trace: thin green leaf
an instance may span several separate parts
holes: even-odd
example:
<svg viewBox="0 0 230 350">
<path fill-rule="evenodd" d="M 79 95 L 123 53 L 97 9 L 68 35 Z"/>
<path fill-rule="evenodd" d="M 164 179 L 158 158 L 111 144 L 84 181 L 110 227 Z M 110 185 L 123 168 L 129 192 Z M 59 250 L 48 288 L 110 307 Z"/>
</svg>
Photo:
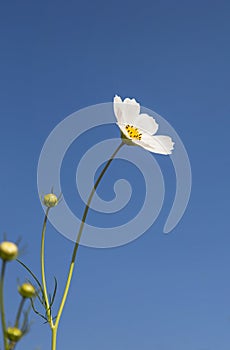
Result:
<svg viewBox="0 0 230 350">
<path fill-rule="evenodd" d="M 58 285 L 56 277 L 54 275 L 55 284 L 53 293 L 50 303 L 50 307 L 53 305 L 57 290 L 57 285 Z"/>
<path fill-rule="evenodd" d="M 42 285 L 41 284 L 33 272 L 22 262 L 18 259 L 15 260 L 20 263 L 31 275 L 34 279 L 40 288 L 40 289 L 42 292 L 43 293 Z"/>
<path fill-rule="evenodd" d="M 42 307 L 43 305 L 45 309 L 45 304 L 44 295 L 41 289 L 39 288 L 40 289 L 36 290 L 36 299 L 37 297 L 39 301 L 42 305 Z M 32 285 L 33 285 L 29 279 L 27 279 L 28 282 Z M 40 292 L 42 293 L 42 297 L 40 297 L 39 292 Z"/>
<path fill-rule="evenodd" d="M 32 308 L 34 312 L 46 321 L 46 324 L 48 322 L 47 318 L 43 315 L 41 314 L 36 310 L 32 299 L 30 299 Z"/>
</svg>

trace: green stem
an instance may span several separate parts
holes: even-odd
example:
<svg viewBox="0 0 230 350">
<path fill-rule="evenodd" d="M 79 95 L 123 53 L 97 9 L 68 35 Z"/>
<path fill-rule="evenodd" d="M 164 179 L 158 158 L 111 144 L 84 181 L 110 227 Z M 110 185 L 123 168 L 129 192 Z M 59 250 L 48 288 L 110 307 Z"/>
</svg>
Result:
<svg viewBox="0 0 230 350">
<path fill-rule="evenodd" d="M 17 344 L 16 342 L 11 342 L 10 341 L 8 350 L 15 350 L 15 348 Z"/>
<path fill-rule="evenodd" d="M 62 312 L 65 304 L 69 289 L 73 273 L 76 257 L 79 245 L 87 215 L 89 210 L 92 199 L 101 180 L 114 158 L 118 152 L 124 144 L 122 141 L 121 143 L 114 152 L 106 164 L 98 178 L 90 194 L 83 214 L 81 223 L 75 244 L 73 251 L 70 265 L 67 279 L 63 295 L 58 312 L 54 326 L 52 328 L 53 337 L 52 340 L 52 350 L 56 350 L 56 339 L 57 331 Z"/>
<path fill-rule="evenodd" d="M 57 327 L 52 327 L 51 331 L 52 329 L 52 346 L 51 350 L 56 350 L 56 346 L 57 334 Z"/>
<path fill-rule="evenodd" d="M 17 328 L 19 323 L 19 321 L 22 311 L 26 298 L 22 297 L 22 298 L 19 305 L 18 311 L 16 316 L 15 325 L 16 326 L 13 326 Z"/>
<path fill-rule="evenodd" d="M 4 344 L 4 349 L 7 350 L 8 350 L 8 342 L 6 336 L 6 329 L 7 331 L 6 324 L 5 316 L 4 301 L 4 280 L 6 264 L 6 261 L 3 260 L 2 263 L 1 275 L 0 284 L 0 305 L 1 313 L 2 329 Z"/>
<path fill-rule="evenodd" d="M 47 290 L 45 274 L 44 250 L 45 244 L 45 235 L 47 222 L 49 210 L 51 208 L 47 208 L 44 219 L 42 231 L 41 248 L 40 256 L 41 260 L 41 272 L 43 289 L 43 293 L 45 301 L 46 309 L 46 310 L 48 321 L 51 327 L 53 326 L 53 322 L 51 314 L 50 307 Z"/>
<path fill-rule="evenodd" d="M 18 311 L 16 316 L 15 323 L 14 327 L 17 328 L 18 328 L 20 316 L 21 316 L 22 311 L 26 298 L 22 297 L 22 298 L 19 305 Z M 12 341 L 9 342 L 8 350 L 14 350 L 15 348 L 17 343 Z"/>
</svg>

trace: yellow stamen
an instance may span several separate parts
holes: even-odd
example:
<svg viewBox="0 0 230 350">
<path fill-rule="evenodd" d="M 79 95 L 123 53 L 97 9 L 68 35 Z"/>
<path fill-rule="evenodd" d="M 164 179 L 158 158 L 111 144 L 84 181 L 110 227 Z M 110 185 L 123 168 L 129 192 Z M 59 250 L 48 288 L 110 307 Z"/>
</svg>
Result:
<svg viewBox="0 0 230 350">
<path fill-rule="evenodd" d="M 142 136 L 142 133 L 139 132 L 138 128 L 137 128 L 132 125 L 126 125 L 125 127 L 127 132 L 129 135 L 129 137 L 137 140 L 141 140 Z"/>
</svg>

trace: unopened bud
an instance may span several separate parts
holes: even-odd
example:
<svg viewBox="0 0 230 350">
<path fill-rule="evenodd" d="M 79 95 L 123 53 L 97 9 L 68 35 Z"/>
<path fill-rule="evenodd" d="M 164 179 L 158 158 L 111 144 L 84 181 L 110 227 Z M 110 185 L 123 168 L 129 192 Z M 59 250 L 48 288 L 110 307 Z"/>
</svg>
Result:
<svg viewBox="0 0 230 350">
<path fill-rule="evenodd" d="M 6 331 L 6 335 L 9 340 L 15 342 L 19 341 L 23 334 L 21 330 L 15 327 L 8 327 Z"/>
<path fill-rule="evenodd" d="M 36 291 L 33 285 L 29 283 L 25 283 L 21 285 L 18 289 L 18 291 L 22 297 L 27 298 L 31 298 L 35 296 L 36 295 Z"/>
<path fill-rule="evenodd" d="M 18 248 L 16 244 L 12 242 L 9 242 L 5 241 L 0 244 L 0 257 L 2 260 L 9 261 L 16 259 L 18 255 Z"/>
<path fill-rule="evenodd" d="M 48 194 L 46 194 L 43 199 L 43 204 L 49 208 L 53 207 L 57 205 L 59 200 L 58 200 L 57 196 L 52 193 Z"/>
</svg>

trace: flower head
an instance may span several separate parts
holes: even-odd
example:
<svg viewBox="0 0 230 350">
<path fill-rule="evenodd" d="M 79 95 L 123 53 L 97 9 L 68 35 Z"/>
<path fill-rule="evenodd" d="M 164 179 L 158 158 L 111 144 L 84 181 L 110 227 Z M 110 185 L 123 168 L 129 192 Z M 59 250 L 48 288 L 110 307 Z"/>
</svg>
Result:
<svg viewBox="0 0 230 350">
<path fill-rule="evenodd" d="M 142 147 L 151 152 L 167 155 L 172 153 L 174 143 L 170 137 L 165 135 L 158 135 L 152 136 L 158 131 L 158 125 L 155 120 L 147 114 L 140 114 L 140 104 L 134 99 L 127 98 L 123 101 L 117 94 L 114 98 L 114 112 L 117 119 L 117 123 L 122 133 L 122 137 L 127 140 L 133 144 L 138 145 Z"/>
<path fill-rule="evenodd" d="M 12 242 L 9 242 L 5 241 L 0 244 L 0 258 L 5 261 L 9 261 L 14 260 L 17 258 L 18 254 L 18 248 L 16 244 Z"/>
<path fill-rule="evenodd" d="M 35 296 L 36 295 L 36 291 L 33 285 L 29 283 L 23 283 L 18 289 L 18 291 L 23 298 L 31 298 Z"/>
<path fill-rule="evenodd" d="M 59 200 L 59 199 L 55 194 L 51 193 L 47 194 L 46 194 L 43 199 L 43 203 L 46 207 L 50 208 L 56 206 L 58 204 Z"/>
<path fill-rule="evenodd" d="M 19 341 L 23 334 L 21 330 L 16 327 L 8 327 L 6 331 L 6 335 L 9 340 L 15 342 Z"/>
</svg>

